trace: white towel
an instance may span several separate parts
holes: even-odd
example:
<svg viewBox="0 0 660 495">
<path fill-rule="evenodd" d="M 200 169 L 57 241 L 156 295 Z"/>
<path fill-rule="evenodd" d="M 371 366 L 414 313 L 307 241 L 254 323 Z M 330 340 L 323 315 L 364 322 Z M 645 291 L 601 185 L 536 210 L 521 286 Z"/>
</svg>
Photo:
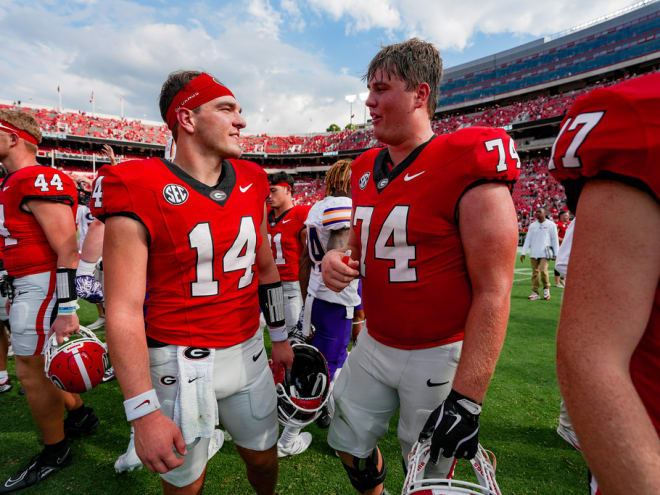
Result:
<svg viewBox="0 0 660 495">
<path fill-rule="evenodd" d="M 174 406 L 174 421 L 180 429 L 186 444 L 190 445 L 198 438 L 213 438 L 215 427 L 219 422 L 218 408 L 213 383 L 213 370 L 215 349 L 205 349 L 177 346 L 177 359 L 179 383 Z"/>
</svg>

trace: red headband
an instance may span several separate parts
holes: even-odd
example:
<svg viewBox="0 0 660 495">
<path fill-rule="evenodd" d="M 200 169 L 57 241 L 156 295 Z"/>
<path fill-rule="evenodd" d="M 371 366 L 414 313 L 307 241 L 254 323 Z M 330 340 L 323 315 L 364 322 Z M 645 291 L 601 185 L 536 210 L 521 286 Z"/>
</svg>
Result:
<svg viewBox="0 0 660 495">
<path fill-rule="evenodd" d="M 166 120 L 169 129 L 173 130 L 177 122 L 177 117 L 176 112 L 181 108 L 193 109 L 209 101 L 222 96 L 234 96 L 230 90 L 216 81 L 213 77 L 205 73 L 203 73 L 193 79 L 181 90 L 176 95 L 167 111 Z"/>
<path fill-rule="evenodd" d="M 282 181 L 282 182 L 275 184 L 275 186 L 287 187 L 287 188 L 291 189 L 291 185 L 286 182 Z"/>
<path fill-rule="evenodd" d="M 0 120 L 0 130 L 11 134 L 15 134 L 19 137 L 37 146 L 38 142 L 37 138 L 25 131 L 4 120 Z"/>
</svg>

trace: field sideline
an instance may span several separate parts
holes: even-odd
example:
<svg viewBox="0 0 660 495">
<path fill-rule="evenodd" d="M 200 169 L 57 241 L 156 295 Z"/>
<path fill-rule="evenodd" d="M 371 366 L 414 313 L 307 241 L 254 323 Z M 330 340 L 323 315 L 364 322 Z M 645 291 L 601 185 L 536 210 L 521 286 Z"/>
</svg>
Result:
<svg viewBox="0 0 660 495">
<path fill-rule="evenodd" d="M 497 369 L 484 405 L 480 436 L 482 444 L 497 455 L 497 478 L 503 494 L 538 495 L 586 494 L 586 467 L 581 455 L 555 434 L 560 399 L 555 372 L 555 334 L 562 290 L 553 287 L 551 301 L 527 301 L 530 290 L 529 261 L 523 266 L 517 262 L 512 299 L 512 308 L 507 337 Z M 122 405 L 122 396 L 116 381 L 83 395 L 86 404 L 93 406 L 102 423 L 92 436 L 73 442 L 74 464 L 23 493 L 46 494 L 89 493 L 156 494 L 161 492 L 157 475 L 144 470 L 116 475 L 113 468 L 114 461 L 126 448 L 129 432 Z M 284 495 L 345 495 L 354 494 L 339 461 L 325 441 L 326 432 L 313 425 L 308 428 L 315 438 L 310 449 L 301 455 L 281 460 L 277 493 Z M 9 358 L 9 372 L 15 387 L 10 392 L 0 395 L 0 409 L 3 415 L 0 437 L 1 452 L 0 477 L 3 481 L 26 463 L 39 450 L 38 440 L 24 397 L 17 395 L 14 360 Z M 252 493 L 246 480 L 242 464 L 230 441 L 209 463 L 205 493 L 239 495 Z M 394 417 L 387 435 L 380 445 L 388 464 L 386 487 L 392 495 L 400 493 L 403 477 Z M 94 306 L 81 302 L 80 323 L 89 323 L 97 317 Z M 464 462 L 458 464 L 458 473 L 472 479 L 469 466 Z"/>
</svg>

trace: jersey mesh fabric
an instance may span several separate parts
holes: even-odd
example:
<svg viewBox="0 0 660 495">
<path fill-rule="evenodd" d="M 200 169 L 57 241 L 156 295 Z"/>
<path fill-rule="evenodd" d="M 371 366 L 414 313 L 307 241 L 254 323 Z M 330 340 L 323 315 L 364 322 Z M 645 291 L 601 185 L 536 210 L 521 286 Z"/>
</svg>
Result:
<svg viewBox="0 0 660 495">
<path fill-rule="evenodd" d="M 41 227 L 32 213 L 26 212 L 23 208 L 26 202 L 33 200 L 46 200 L 65 204 L 71 207 L 72 225 L 74 225 L 77 207 L 77 190 L 73 182 L 65 173 L 53 168 L 34 165 L 23 168 L 7 176 L 0 187 L 0 205 L 2 216 L 0 232 L 4 237 L 3 256 L 7 272 L 15 278 L 57 269 L 57 256 L 51 247 Z"/>
<path fill-rule="evenodd" d="M 264 203 L 268 190 L 265 172 L 256 164 L 241 160 L 224 161 L 221 182 L 213 188 L 201 184 L 170 162 L 154 159 L 126 162 L 114 167 L 105 167 L 95 182 L 91 201 L 92 215 L 104 221 L 115 215 L 131 217 L 144 225 L 149 237 L 147 276 L 146 324 L 148 336 L 163 343 L 201 347 L 229 347 L 242 342 L 253 335 L 259 325 L 256 253 L 262 241 L 259 230 L 264 214 Z"/>
<path fill-rule="evenodd" d="M 282 281 L 299 281 L 299 261 L 302 250 L 302 245 L 300 241 L 300 236 L 301 232 L 305 227 L 305 221 L 311 206 L 301 205 L 295 205 L 279 217 L 274 217 L 273 213 L 269 214 L 268 223 L 268 232 L 274 259 Z"/>
<path fill-rule="evenodd" d="M 460 198 L 470 188 L 485 182 L 499 181 L 511 184 L 518 178 L 520 164 L 512 140 L 502 129 L 475 128 L 463 129 L 451 135 L 437 136 L 420 147 L 389 173 L 386 166 L 387 149 L 369 150 L 359 157 L 352 165 L 353 220 L 352 227 L 360 244 L 361 258 L 360 268 L 363 279 L 363 302 L 370 333 L 377 341 L 389 346 L 405 349 L 426 348 L 462 340 L 467 315 L 471 302 L 471 289 L 456 218 Z"/>
<path fill-rule="evenodd" d="M 307 217 L 306 223 L 307 229 L 307 241 L 308 249 L 312 263 L 308 288 L 308 293 L 314 297 L 325 301 L 346 306 L 357 306 L 360 301 L 357 291 L 358 280 L 354 281 L 340 293 L 334 292 L 327 288 L 323 282 L 321 272 L 321 262 L 332 232 L 344 229 L 350 228 L 351 208 L 352 203 L 349 197 L 341 197 L 328 196 L 313 205 Z"/>
</svg>

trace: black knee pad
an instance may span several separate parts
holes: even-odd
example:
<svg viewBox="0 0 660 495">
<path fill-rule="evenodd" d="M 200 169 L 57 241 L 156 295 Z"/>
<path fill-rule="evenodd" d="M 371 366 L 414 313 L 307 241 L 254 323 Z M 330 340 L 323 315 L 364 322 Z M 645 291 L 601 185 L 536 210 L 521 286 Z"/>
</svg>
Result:
<svg viewBox="0 0 660 495">
<path fill-rule="evenodd" d="M 386 468 L 385 459 L 382 457 L 382 469 L 378 471 L 378 461 L 379 455 L 378 448 L 375 448 L 367 458 L 361 458 L 353 457 L 353 467 L 348 466 L 342 462 L 345 469 L 353 486 L 357 491 L 362 492 L 372 489 L 384 482 L 386 475 Z"/>
</svg>

